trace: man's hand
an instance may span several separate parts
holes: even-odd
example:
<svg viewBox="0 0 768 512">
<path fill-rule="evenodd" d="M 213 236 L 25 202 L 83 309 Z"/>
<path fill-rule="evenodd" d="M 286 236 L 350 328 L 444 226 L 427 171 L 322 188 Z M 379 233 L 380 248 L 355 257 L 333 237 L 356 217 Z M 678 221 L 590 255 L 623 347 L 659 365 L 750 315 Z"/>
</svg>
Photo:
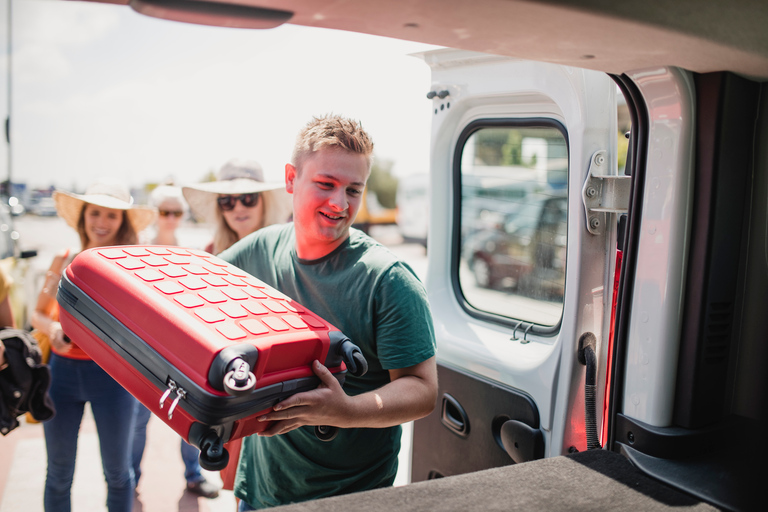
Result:
<svg viewBox="0 0 768 512">
<path fill-rule="evenodd" d="M 352 414 L 352 398 L 346 395 L 338 381 L 328 369 L 316 360 L 312 366 L 315 375 L 321 380 L 321 384 L 314 390 L 295 394 L 274 406 L 273 411 L 260 417 L 258 421 L 275 421 L 270 427 L 258 435 L 269 436 L 283 434 L 305 425 L 314 425 L 343 426 Z"/>
<path fill-rule="evenodd" d="M 316 390 L 296 394 L 275 405 L 273 411 L 260 417 L 258 421 L 275 421 L 260 436 L 271 436 L 283 434 L 304 425 L 321 425 L 345 428 L 384 428 L 397 425 L 426 416 L 434 409 L 437 395 L 437 380 L 436 361 L 434 357 L 411 367 L 393 370 L 389 370 L 390 382 L 375 390 L 355 396 L 348 396 L 330 371 L 316 360 L 313 364 L 313 371 L 322 382 Z"/>
</svg>

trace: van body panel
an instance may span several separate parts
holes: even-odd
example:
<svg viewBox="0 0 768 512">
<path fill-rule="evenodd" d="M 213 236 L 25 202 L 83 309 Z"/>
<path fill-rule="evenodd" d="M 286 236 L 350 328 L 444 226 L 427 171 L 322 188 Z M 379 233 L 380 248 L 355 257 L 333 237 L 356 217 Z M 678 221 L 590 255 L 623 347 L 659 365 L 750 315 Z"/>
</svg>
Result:
<svg viewBox="0 0 768 512">
<path fill-rule="evenodd" d="M 624 389 L 624 414 L 653 426 L 670 426 L 672 422 L 675 383 L 682 318 L 692 206 L 693 163 L 694 91 L 691 75 L 675 68 L 659 68 L 650 70 L 642 70 L 629 74 L 648 101 L 649 125 L 649 139 L 640 235 L 632 301 L 635 306 L 630 320 Z"/>
</svg>

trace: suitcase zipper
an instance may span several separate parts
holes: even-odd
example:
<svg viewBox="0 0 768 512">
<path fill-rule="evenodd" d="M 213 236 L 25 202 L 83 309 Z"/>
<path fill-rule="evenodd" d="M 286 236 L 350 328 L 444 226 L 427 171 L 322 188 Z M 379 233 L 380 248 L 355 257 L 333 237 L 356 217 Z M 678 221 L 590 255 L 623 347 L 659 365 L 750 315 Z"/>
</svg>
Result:
<svg viewBox="0 0 768 512">
<path fill-rule="evenodd" d="M 171 405 L 168 411 L 168 419 L 171 420 L 173 416 L 173 413 L 178 404 L 181 399 L 186 399 L 186 390 L 176 384 L 175 380 L 168 378 L 168 387 L 161 397 L 159 403 L 159 408 L 163 409 L 165 402 L 171 393 L 175 392 L 176 396 Z"/>
</svg>

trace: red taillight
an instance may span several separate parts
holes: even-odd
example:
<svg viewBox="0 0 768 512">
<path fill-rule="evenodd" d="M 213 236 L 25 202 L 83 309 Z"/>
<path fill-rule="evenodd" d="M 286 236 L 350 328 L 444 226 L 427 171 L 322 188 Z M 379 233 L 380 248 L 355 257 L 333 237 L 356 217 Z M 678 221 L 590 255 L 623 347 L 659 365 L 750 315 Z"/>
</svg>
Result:
<svg viewBox="0 0 768 512">
<path fill-rule="evenodd" d="M 612 362 L 616 310 L 623 252 L 617 249 L 616 254 L 611 312 L 607 353 L 607 366 L 603 404 L 603 412 L 600 444 L 604 446 L 608 433 L 608 416 Z"/>
</svg>

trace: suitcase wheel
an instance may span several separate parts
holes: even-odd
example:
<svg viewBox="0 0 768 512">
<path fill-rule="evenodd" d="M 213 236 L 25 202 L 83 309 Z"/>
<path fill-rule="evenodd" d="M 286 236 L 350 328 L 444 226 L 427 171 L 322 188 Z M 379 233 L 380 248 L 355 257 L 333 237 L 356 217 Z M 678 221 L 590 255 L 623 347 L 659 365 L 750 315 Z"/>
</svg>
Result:
<svg viewBox="0 0 768 512">
<path fill-rule="evenodd" d="M 327 442 L 333 440 L 337 436 L 339 431 L 338 427 L 326 426 L 315 426 L 315 435 L 319 440 Z"/>
<path fill-rule="evenodd" d="M 359 348 L 347 338 L 348 339 L 343 340 L 338 349 L 346 365 L 348 370 L 353 376 L 359 377 L 367 373 L 368 367 L 367 361 Z"/>
<path fill-rule="evenodd" d="M 229 459 L 229 453 L 224 447 L 220 437 L 215 432 L 211 431 L 200 443 L 200 449 L 199 462 L 201 467 L 209 471 L 219 471 L 223 469 L 228 465 Z"/>
<path fill-rule="evenodd" d="M 256 385 L 256 379 L 254 374 L 250 370 L 250 365 L 245 361 L 238 358 L 229 365 L 233 368 L 225 374 L 223 381 L 224 390 L 231 396 L 241 396 L 249 394 L 253 390 Z"/>
</svg>

